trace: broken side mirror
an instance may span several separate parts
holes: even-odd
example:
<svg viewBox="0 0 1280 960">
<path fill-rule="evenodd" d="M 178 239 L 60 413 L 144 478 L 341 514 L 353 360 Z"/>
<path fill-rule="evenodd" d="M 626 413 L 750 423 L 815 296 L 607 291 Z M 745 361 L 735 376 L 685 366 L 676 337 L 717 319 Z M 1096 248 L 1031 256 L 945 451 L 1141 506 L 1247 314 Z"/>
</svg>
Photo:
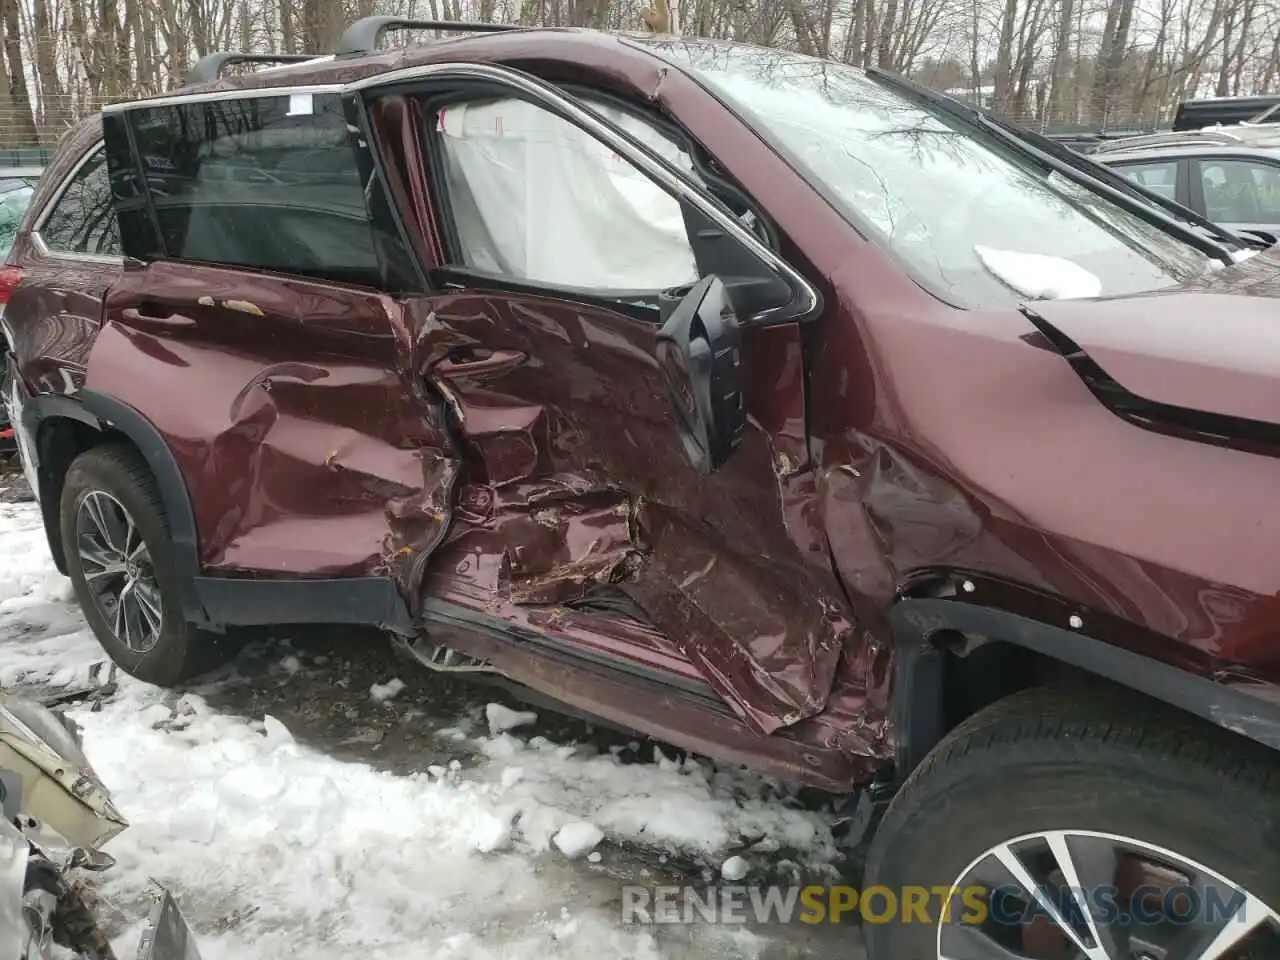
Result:
<svg viewBox="0 0 1280 960">
<path fill-rule="evenodd" d="M 657 361 L 672 404 L 686 457 L 694 468 L 705 476 L 720 467 L 742 441 L 746 419 L 741 366 L 741 345 L 738 318 L 724 282 L 714 275 L 705 277 L 678 297 L 657 336 Z"/>
<path fill-rule="evenodd" d="M 682 213 L 699 273 L 702 277 L 715 276 L 732 292 L 732 300 L 740 318 L 748 320 L 785 307 L 793 300 L 793 291 L 786 281 L 761 263 L 754 254 L 703 213 L 688 203 L 682 203 Z"/>
</svg>

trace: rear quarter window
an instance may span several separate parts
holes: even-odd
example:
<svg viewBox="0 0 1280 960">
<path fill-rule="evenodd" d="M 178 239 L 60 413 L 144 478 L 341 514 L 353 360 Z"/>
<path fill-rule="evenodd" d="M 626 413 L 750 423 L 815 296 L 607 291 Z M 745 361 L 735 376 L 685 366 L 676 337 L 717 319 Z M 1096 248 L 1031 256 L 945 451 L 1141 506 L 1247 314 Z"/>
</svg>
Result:
<svg viewBox="0 0 1280 960">
<path fill-rule="evenodd" d="M 50 251 L 61 254 L 117 257 L 121 255 L 120 231 L 114 210 L 104 150 L 99 147 L 90 152 L 84 161 L 69 177 L 41 223 L 37 232 L 41 240 Z"/>
</svg>

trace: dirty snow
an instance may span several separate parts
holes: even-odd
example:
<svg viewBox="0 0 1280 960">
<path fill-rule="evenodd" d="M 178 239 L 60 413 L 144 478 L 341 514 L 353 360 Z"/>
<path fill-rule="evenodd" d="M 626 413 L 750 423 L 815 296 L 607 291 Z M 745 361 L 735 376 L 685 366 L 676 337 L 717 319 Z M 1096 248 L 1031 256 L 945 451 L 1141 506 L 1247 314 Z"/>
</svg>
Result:
<svg viewBox="0 0 1280 960">
<path fill-rule="evenodd" d="M 86 751 L 132 826 L 107 846 L 119 864 L 101 878 L 121 956 L 131 955 L 153 878 L 174 890 L 197 931 L 205 960 L 468 958 L 637 957 L 755 958 L 861 956 L 857 931 L 698 926 L 630 926 L 618 922 L 621 884 L 661 881 L 643 865 L 683 859 L 709 867 L 685 882 L 704 882 L 735 848 L 785 849 L 811 877 L 831 877 L 836 851 L 824 816 L 761 795 L 760 779 L 741 770 L 660 756 L 657 763 L 627 763 L 588 744 L 559 744 L 537 735 L 522 740 L 510 731 L 536 720 L 505 709 L 485 711 L 493 734 L 475 736 L 464 721 L 442 730 L 442 748 L 470 758 L 466 768 L 456 758 L 405 776 L 334 758 L 299 741 L 279 718 L 222 712 L 210 705 L 210 685 L 182 693 L 149 687 L 122 675 L 119 692 L 95 712 L 82 705 L 72 712 L 83 728 Z M 50 687 L 77 683 L 102 655 L 74 604 L 68 581 L 54 570 L 34 504 L 0 504 L 0 687 Z M 296 657 L 279 665 L 293 684 L 300 666 Z"/>
</svg>

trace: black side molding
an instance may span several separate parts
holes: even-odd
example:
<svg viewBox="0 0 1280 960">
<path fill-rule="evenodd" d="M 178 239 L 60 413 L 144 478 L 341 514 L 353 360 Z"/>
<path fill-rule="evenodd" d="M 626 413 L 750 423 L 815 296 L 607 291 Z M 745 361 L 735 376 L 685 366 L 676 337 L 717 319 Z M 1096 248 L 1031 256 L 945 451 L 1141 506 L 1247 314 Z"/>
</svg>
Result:
<svg viewBox="0 0 1280 960">
<path fill-rule="evenodd" d="M 404 602 L 391 578 L 377 576 L 324 579 L 253 579 L 199 576 L 194 581 L 195 591 L 211 622 L 226 626 L 259 626 L 277 624 L 344 624 L 373 626 L 410 637 L 416 632 Z"/>
<path fill-rule="evenodd" d="M 1232 687 L 1152 659 L 1070 629 L 1049 624 L 1002 610 L 960 600 L 929 598 L 903 598 L 890 611 L 896 636 L 924 643 L 941 630 L 982 635 L 1027 649 L 1156 699 L 1271 748 L 1280 751 L 1280 706 Z M 913 738 L 906 732 L 913 760 L 924 745 L 924 737 Z M 929 703 L 927 675 L 914 693 Z M 930 734 L 928 726 L 921 733 Z"/>
</svg>

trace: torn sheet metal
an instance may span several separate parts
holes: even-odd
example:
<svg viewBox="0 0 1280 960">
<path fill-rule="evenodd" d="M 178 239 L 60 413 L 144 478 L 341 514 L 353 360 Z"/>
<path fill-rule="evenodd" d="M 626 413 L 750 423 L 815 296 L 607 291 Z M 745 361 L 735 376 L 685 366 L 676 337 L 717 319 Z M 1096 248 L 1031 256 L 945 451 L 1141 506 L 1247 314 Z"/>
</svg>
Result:
<svg viewBox="0 0 1280 960">
<path fill-rule="evenodd" d="M 416 361 L 447 401 L 464 453 L 453 527 L 431 563 L 430 595 L 508 618 L 513 608 L 562 605 L 583 598 L 593 586 L 612 583 L 633 598 L 690 665 L 758 732 L 769 733 L 822 711 L 832 688 L 844 648 L 861 641 L 841 605 L 825 556 L 815 550 L 815 532 L 796 476 L 803 462 L 802 424 L 785 402 L 763 418 L 782 429 L 776 440 L 757 419 L 723 471 L 702 478 L 685 462 L 668 400 L 656 368 L 653 328 L 612 311 L 520 295 L 459 293 L 408 305 L 408 319 L 417 332 Z M 757 380 L 789 400 L 800 388 L 798 353 L 774 351 L 783 371 L 762 369 Z M 512 366 L 467 368 L 443 363 L 450 355 L 485 356 L 485 350 L 524 358 Z M 599 641 L 625 658 L 632 642 L 601 617 Z M 789 515 L 804 528 L 792 537 Z"/>
</svg>

